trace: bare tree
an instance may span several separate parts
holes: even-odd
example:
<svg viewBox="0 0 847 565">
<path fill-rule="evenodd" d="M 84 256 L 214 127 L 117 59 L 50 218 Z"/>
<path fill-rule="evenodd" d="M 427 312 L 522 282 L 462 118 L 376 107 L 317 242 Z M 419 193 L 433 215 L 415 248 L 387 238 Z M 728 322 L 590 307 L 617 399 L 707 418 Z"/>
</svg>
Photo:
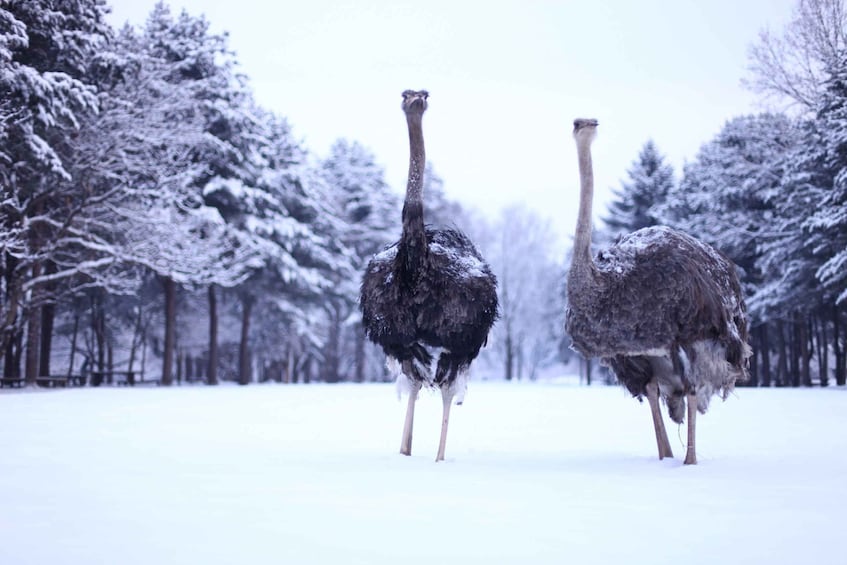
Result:
<svg viewBox="0 0 847 565">
<path fill-rule="evenodd" d="M 750 77 L 743 82 L 749 89 L 777 102 L 787 102 L 787 106 L 797 107 L 801 113 L 813 112 L 820 98 L 828 69 L 847 53 L 847 39 L 845 35 L 846 14 L 843 0 L 798 0 L 792 19 L 778 36 L 765 28 L 760 32 L 758 42 L 750 46 L 748 54 Z"/>
</svg>

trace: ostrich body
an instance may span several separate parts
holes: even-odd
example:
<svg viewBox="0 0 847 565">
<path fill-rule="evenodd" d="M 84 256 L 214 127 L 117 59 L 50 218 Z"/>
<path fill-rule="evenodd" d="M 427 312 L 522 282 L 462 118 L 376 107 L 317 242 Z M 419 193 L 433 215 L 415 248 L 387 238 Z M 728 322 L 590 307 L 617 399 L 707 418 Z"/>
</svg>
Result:
<svg viewBox="0 0 847 565">
<path fill-rule="evenodd" d="M 705 413 L 712 395 L 727 396 L 737 380 L 746 378 L 751 350 L 748 344 L 746 309 L 734 264 L 720 252 L 684 233 L 667 227 L 648 227 L 627 235 L 592 259 L 590 248 L 593 180 L 590 146 L 596 132 L 597 120 L 579 120 L 574 121 L 574 136 L 577 144 L 581 182 L 580 204 L 572 262 L 568 276 L 568 305 L 566 328 L 573 341 L 573 347 L 586 358 L 597 357 L 612 370 L 631 394 L 640 399 L 646 396 L 650 405 L 660 459 L 673 456 L 659 408 L 659 397 L 664 398 L 672 421 L 682 424 L 687 408 L 688 440 L 685 464 L 696 464 L 695 435 L 696 412 Z"/>
<path fill-rule="evenodd" d="M 408 390 L 409 397 L 400 453 L 410 456 L 415 402 L 422 386 L 438 387 L 442 392 L 443 412 L 441 436 L 436 461 L 443 461 L 451 403 L 455 397 L 459 405 L 463 399 L 469 367 L 484 344 L 497 315 L 496 279 L 468 237 L 454 229 L 433 229 L 424 225 L 422 194 L 425 154 L 421 121 L 427 106 L 428 92 L 407 90 L 403 94 L 403 109 L 406 115 L 410 142 L 410 163 L 406 195 L 402 215 L 402 233 L 400 240 L 372 258 L 363 277 L 360 300 L 364 329 L 369 339 L 381 347 L 387 356 L 389 365 L 397 374 L 398 388 Z M 434 377 L 430 368 L 435 354 L 439 354 Z"/>
</svg>

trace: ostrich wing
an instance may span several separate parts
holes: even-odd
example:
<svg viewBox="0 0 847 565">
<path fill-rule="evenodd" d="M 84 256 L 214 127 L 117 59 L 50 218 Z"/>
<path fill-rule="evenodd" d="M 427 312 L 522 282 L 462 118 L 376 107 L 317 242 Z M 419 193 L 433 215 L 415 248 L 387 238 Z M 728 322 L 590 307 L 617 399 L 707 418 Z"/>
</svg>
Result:
<svg viewBox="0 0 847 565">
<path fill-rule="evenodd" d="M 716 340 L 727 347 L 727 360 L 735 366 L 741 366 L 745 355 L 747 336 L 746 317 L 743 300 L 734 266 L 724 255 L 684 233 L 664 227 L 653 227 L 632 233 L 610 248 L 599 253 L 596 260 L 598 282 L 593 300 L 570 309 L 568 313 L 568 327 L 576 348 L 584 354 L 594 357 L 612 357 L 616 355 L 634 355 L 659 350 L 673 351 L 699 340 L 709 339 Z"/>
</svg>

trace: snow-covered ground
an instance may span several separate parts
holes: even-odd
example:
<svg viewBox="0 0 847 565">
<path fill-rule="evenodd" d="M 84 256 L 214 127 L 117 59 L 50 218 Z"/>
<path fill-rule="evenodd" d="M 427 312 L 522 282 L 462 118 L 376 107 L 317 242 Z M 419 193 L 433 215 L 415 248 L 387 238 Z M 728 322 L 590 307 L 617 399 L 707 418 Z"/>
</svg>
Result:
<svg viewBox="0 0 847 565">
<path fill-rule="evenodd" d="M 585 388 L 548 382 L 519 384 L 471 382 L 465 404 L 453 410 L 445 463 L 434 463 L 440 424 L 440 397 L 424 393 L 419 401 L 412 457 L 398 455 L 405 402 L 398 402 L 392 385 L 337 385 L 155 388 L 4 392 L 0 396 L 0 564 L 40 564 L 421 564 L 530 563 L 845 564 L 844 522 L 847 503 L 847 390 L 739 390 L 723 404 L 717 399 L 708 414 L 698 420 L 699 466 L 683 467 L 685 429 L 670 424 L 669 432 L 677 460 L 658 461 L 648 409 L 614 386 Z"/>
</svg>

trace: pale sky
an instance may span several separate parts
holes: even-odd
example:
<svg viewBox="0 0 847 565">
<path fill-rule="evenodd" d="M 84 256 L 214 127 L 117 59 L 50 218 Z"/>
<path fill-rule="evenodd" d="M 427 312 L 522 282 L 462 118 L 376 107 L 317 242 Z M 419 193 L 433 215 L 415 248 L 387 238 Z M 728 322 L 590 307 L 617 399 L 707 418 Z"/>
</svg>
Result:
<svg viewBox="0 0 847 565">
<path fill-rule="evenodd" d="M 445 181 L 446 194 L 493 217 L 502 208 L 520 201 L 552 220 L 562 236 L 572 235 L 578 203 L 578 176 L 571 130 L 574 117 L 594 117 L 600 122 L 594 148 L 596 194 L 595 217 L 602 216 L 611 188 L 617 188 L 645 141 L 652 138 L 679 175 L 684 164 L 733 117 L 766 109 L 739 83 L 746 74 L 748 48 L 765 26 L 778 31 L 789 19 L 796 0 L 593 0 L 463 2 L 459 0 L 370 0 L 359 2 L 336 0 L 174 0 L 169 3 L 175 15 L 184 7 L 192 15 L 205 14 L 215 32 L 225 31 L 260 104 L 286 118 L 307 147 L 323 157 L 337 137 L 356 140 L 373 150 L 392 188 L 404 190 L 408 164 L 408 141 L 400 94 L 404 89 L 428 89 L 431 99 L 423 124 L 428 159 Z M 156 0 L 112 0 L 112 24 L 143 24 Z"/>
</svg>

